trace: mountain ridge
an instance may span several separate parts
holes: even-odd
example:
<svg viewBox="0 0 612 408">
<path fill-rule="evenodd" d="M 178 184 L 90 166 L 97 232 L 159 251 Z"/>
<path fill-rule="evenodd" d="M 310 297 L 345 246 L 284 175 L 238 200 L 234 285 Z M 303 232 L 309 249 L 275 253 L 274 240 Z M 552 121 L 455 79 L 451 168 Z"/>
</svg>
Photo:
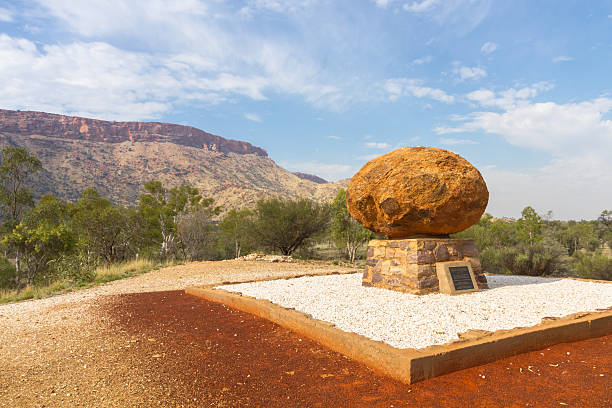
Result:
<svg viewBox="0 0 612 408">
<path fill-rule="evenodd" d="M 87 140 L 110 143 L 133 142 L 168 142 L 225 153 L 254 154 L 261 156 L 268 156 L 266 151 L 247 142 L 228 139 L 206 132 L 191 126 L 173 124 L 161 122 L 119 122 L 33 111 L 15 111 L 0 109 L 0 133 L 38 134 L 50 137 L 60 137 L 66 139 Z"/>
<path fill-rule="evenodd" d="M 306 197 L 319 202 L 331 201 L 340 188 L 346 188 L 348 180 L 320 184 L 297 176 L 277 165 L 264 150 L 244 142 L 225 143 L 226 139 L 216 135 L 216 150 L 190 141 L 186 134 L 210 134 L 195 128 L 198 132 L 182 129 L 183 125 L 152 127 L 157 133 L 149 132 L 140 137 L 129 137 L 128 130 L 150 128 L 134 125 L 141 122 L 110 122 L 52 114 L 21 114 L 15 111 L 0 110 L 0 146 L 22 146 L 36 154 L 43 164 L 43 169 L 37 176 L 34 191 L 37 197 L 47 193 L 75 202 L 85 188 L 94 188 L 114 202 L 126 205 L 136 205 L 146 180 L 158 179 L 167 187 L 189 184 L 199 189 L 204 196 L 212 197 L 217 205 L 223 206 L 224 212 L 230 209 L 253 205 L 258 199 L 271 197 L 292 198 Z M 74 130 L 84 123 L 88 126 L 87 131 Z M 103 133 L 112 128 L 112 133 Z M 61 133 L 64 129 L 68 130 L 66 134 Z"/>
</svg>

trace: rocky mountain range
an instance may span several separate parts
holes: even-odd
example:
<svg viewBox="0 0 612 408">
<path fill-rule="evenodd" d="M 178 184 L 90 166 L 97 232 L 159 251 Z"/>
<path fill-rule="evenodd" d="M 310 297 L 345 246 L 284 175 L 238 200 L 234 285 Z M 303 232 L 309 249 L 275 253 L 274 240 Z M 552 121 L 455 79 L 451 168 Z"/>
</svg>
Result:
<svg viewBox="0 0 612 408">
<path fill-rule="evenodd" d="M 348 186 L 348 180 L 330 183 L 316 176 L 301 173 L 294 174 L 278 166 L 263 149 L 241 141 L 226 139 L 189 126 L 152 122 L 113 122 L 39 112 L 0 110 L 0 146 L 23 146 L 38 156 L 43 164 L 44 170 L 38 174 L 34 189 L 37 196 L 50 193 L 67 200 L 77 200 L 83 190 L 92 187 L 115 202 L 127 205 L 135 205 L 146 181 L 156 178 L 169 187 L 187 184 L 195 186 L 206 196 L 214 198 L 215 204 L 223 206 L 225 210 L 251 205 L 263 197 L 273 196 L 290 198 L 307 197 L 320 202 L 331 200 L 339 188 Z"/>
</svg>

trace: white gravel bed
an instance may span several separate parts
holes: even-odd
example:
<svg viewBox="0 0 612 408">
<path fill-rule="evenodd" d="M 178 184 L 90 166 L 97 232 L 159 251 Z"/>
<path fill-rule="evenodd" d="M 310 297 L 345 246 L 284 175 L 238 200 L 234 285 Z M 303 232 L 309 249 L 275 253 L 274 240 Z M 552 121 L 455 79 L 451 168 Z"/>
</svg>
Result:
<svg viewBox="0 0 612 408">
<path fill-rule="evenodd" d="M 492 275 L 487 276 L 490 288 L 479 292 L 454 296 L 439 294 L 418 296 L 383 289 L 361 286 L 361 273 L 350 274 L 295 278 L 218 286 L 217 288 L 271 301 L 286 308 L 292 308 L 311 315 L 316 319 L 333 323 L 341 330 L 360 334 L 374 340 L 383 341 L 397 348 L 413 348 L 418 349 L 433 345 L 445 344 L 458 339 L 458 334 L 471 330 L 481 330 L 492 331 L 537 325 L 545 317 L 561 317 L 575 313 L 601 310 L 612 306 L 612 284 L 564 279 Z"/>
</svg>

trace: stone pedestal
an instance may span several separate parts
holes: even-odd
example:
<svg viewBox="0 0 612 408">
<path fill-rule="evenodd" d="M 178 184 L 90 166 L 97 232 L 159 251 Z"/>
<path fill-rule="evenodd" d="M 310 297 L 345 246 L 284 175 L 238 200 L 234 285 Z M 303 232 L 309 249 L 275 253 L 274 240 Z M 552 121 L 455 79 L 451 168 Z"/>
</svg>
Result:
<svg viewBox="0 0 612 408">
<path fill-rule="evenodd" d="M 371 240 L 368 246 L 366 265 L 362 281 L 362 286 L 371 286 L 394 290 L 419 295 L 439 292 L 439 284 L 436 269 L 436 263 L 440 262 L 457 261 L 469 262 L 479 288 L 484 289 L 489 288 L 480 263 L 478 251 L 472 239 L 460 238 L 409 238 L 407 239 Z"/>
</svg>

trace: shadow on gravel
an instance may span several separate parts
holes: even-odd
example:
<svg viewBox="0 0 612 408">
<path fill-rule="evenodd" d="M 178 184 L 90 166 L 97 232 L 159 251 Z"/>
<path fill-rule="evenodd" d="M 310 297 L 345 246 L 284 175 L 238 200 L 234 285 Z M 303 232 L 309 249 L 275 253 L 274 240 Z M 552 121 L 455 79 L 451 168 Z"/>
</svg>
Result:
<svg viewBox="0 0 612 408">
<path fill-rule="evenodd" d="M 609 407 L 612 403 L 612 356 L 612 336 L 575 343 L 558 345 L 548 350 L 521 355 L 414 384 L 408 385 L 377 375 L 365 367 L 279 326 L 255 316 L 186 295 L 180 291 L 120 295 L 108 298 L 104 306 L 111 316 L 109 323 L 140 340 L 130 351 L 139 363 L 134 369 L 150 371 L 150 378 L 164 386 L 166 391 L 159 397 L 161 406 L 296 407 L 557 407 L 564 405 L 586 407 Z"/>
</svg>

